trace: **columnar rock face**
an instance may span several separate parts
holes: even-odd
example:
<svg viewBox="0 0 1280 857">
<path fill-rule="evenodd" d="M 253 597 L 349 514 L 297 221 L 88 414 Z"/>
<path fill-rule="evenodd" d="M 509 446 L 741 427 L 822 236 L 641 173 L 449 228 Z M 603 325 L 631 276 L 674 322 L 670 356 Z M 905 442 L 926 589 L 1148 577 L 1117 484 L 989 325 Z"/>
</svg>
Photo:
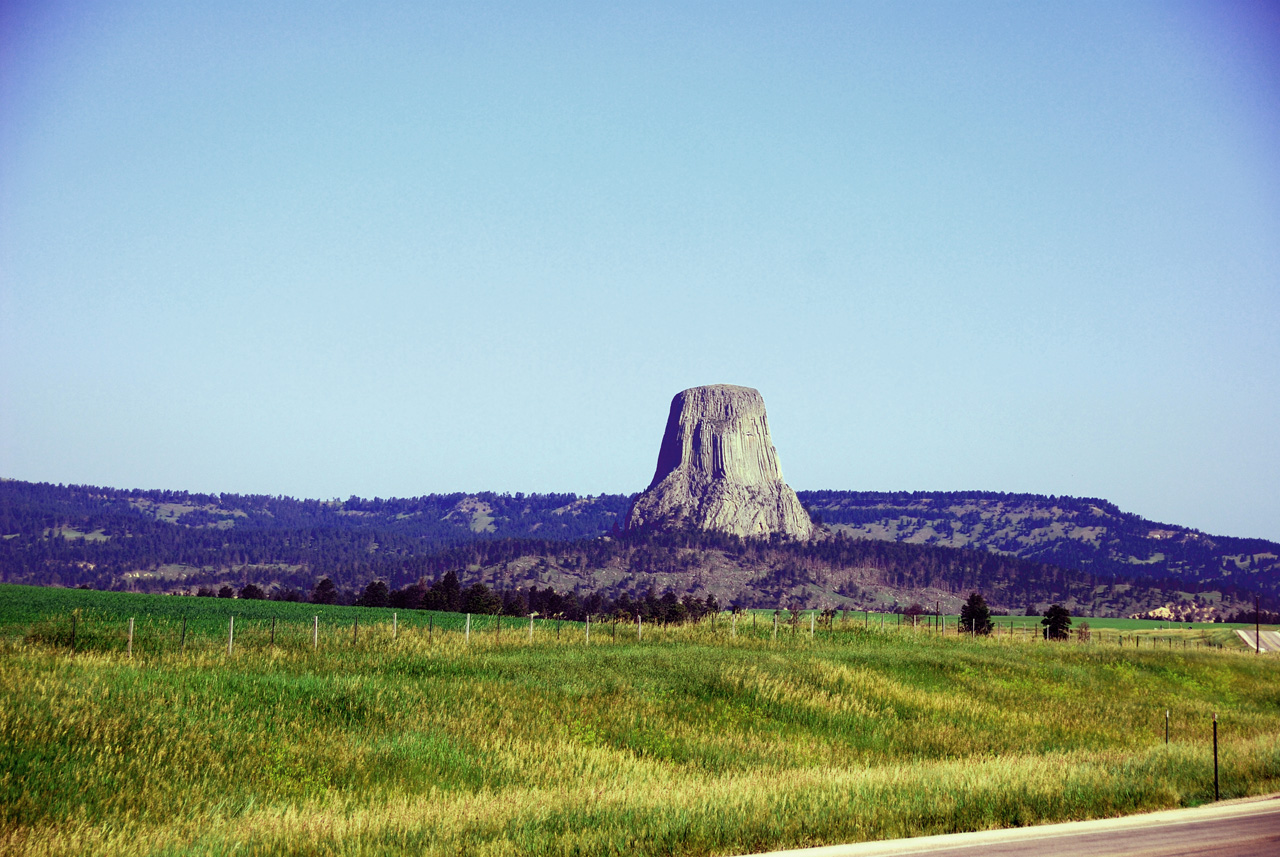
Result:
<svg viewBox="0 0 1280 857">
<path fill-rule="evenodd" d="M 814 525 L 793 490 L 784 483 L 776 450 L 771 441 L 763 399 L 756 389 L 731 385 L 712 385 L 687 389 L 674 397 L 660 450 L 655 477 L 646 491 L 637 498 L 628 515 L 627 529 L 647 528 L 672 529 L 686 526 L 754 537 L 782 534 L 805 541 L 813 535 Z"/>
</svg>

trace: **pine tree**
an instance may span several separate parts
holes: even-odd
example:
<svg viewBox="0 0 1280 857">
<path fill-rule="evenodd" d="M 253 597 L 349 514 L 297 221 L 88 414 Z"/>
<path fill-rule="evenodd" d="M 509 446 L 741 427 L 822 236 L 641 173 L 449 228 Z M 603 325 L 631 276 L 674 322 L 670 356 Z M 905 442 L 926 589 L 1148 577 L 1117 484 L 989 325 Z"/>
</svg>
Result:
<svg viewBox="0 0 1280 857">
<path fill-rule="evenodd" d="M 992 624 L 990 618 L 990 611 L 983 597 L 976 591 L 970 593 L 968 599 L 961 609 L 960 620 L 962 630 L 966 633 L 982 635 L 989 635 L 992 630 Z"/>
<path fill-rule="evenodd" d="M 1041 623 L 1044 627 L 1044 634 L 1046 639 L 1067 639 L 1072 621 L 1069 610 L 1059 604 L 1053 604 L 1045 613 Z"/>
</svg>

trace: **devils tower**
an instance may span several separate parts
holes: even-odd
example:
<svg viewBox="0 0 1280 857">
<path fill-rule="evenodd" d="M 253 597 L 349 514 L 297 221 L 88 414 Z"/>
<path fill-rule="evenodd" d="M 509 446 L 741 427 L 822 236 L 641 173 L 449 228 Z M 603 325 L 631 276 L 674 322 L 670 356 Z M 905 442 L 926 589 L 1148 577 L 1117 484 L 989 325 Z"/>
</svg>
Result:
<svg viewBox="0 0 1280 857">
<path fill-rule="evenodd" d="M 761 393 L 751 388 L 721 384 L 690 388 L 673 397 L 652 483 L 635 501 L 627 518 L 627 529 L 653 528 L 670 529 L 689 527 L 757 538 L 777 533 L 805 541 L 814 535 L 814 526 L 794 491 L 784 483 L 776 450 L 772 444 Z"/>
</svg>

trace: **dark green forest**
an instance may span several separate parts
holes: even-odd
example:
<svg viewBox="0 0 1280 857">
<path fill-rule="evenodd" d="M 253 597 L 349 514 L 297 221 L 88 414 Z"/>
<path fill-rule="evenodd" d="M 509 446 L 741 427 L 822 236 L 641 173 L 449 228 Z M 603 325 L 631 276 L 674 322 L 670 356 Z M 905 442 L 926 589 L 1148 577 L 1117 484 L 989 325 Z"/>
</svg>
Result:
<svg viewBox="0 0 1280 857">
<path fill-rule="evenodd" d="M 1187 527 L 1151 521 L 1124 511 L 1103 499 L 992 492 L 889 492 L 807 491 L 798 494 L 815 517 L 850 534 L 941 545 L 973 547 L 1088 573 L 1093 580 L 1199 591 L 1213 590 L 1236 593 L 1280 591 L 1280 544 L 1262 539 L 1209 535 Z"/>
<path fill-rule="evenodd" d="M 734 597 L 739 606 L 779 606 L 825 586 L 850 604 L 870 596 L 840 571 L 870 569 L 878 585 L 905 592 L 927 589 L 959 594 L 981 590 L 993 604 L 1026 605 L 1063 600 L 1093 603 L 1101 590 L 1131 587 L 1161 591 L 1218 592 L 1243 603 L 1256 591 L 1272 599 L 1279 575 L 1265 557 L 1280 555 L 1280 546 L 1266 541 L 1210 537 L 1182 528 L 1145 521 L 1100 500 L 986 493 L 800 492 L 812 515 L 833 531 L 811 543 L 747 540 L 710 533 L 624 533 L 621 528 L 632 497 L 620 495 L 458 493 L 403 499 L 298 500 L 279 496 L 119 490 L 89 486 L 64 486 L 0 480 L 0 582 L 162 591 L 253 585 L 303 598 L 325 577 L 350 601 L 374 580 L 393 590 L 439 581 L 451 571 L 468 585 L 483 572 L 511 588 L 534 585 L 554 571 L 564 587 L 637 598 L 653 587 L 654 576 L 688 571 L 707 578 L 752 569 L 751 591 Z M 914 543 L 858 534 L 855 528 L 870 525 L 912 534 Z M 1045 539 L 1042 532 L 1056 521 L 1069 536 Z M 1153 543 L 1163 551 L 1163 561 L 1149 561 Z M 686 587 L 704 597 L 709 589 L 694 581 Z M 1076 529 L 1092 538 L 1069 537 Z"/>
</svg>

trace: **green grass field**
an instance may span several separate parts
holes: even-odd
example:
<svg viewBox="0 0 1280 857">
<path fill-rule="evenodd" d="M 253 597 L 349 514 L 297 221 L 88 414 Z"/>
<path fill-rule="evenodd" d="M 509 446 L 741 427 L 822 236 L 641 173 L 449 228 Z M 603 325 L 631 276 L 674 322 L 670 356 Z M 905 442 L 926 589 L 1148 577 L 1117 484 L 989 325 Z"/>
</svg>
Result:
<svg viewBox="0 0 1280 857">
<path fill-rule="evenodd" d="M 540 621 L 530 643 L 527 620 L 508 619 L 498 635 L 491 617 L 475 617 L 468 642 L 462 615 L 398 613 L 393 637 L 390 611 L 0 586 L 0 854 L 357 854 L 402 851 L 430 854 L 719 854 L 1036 823 L 1202 803 L 1213 799 L 1211 715 L 1220 716 L 1222 797 L 1280 790 L 1280 659 L 1233 648 L 1168 648 L 954 637 L 850 620 L 809 635 L 807 620 L 773 635 L 771 613 L 697 626 L 657 629 L 593 624 L 588 644 L 584 626 Z M 235 648 L 227 653 L 227 619 L 236 616 Z M 128 617 L 136 618 L 132 657 L 126 653 Z M 312 616 L 321 616 L 320 645 L 312 648 Z M 76 650 L 71 652 L 70 616 L 77 615 Z M 1172 743 L 1163 743 L 1167 709 Z"/>
</svg>

